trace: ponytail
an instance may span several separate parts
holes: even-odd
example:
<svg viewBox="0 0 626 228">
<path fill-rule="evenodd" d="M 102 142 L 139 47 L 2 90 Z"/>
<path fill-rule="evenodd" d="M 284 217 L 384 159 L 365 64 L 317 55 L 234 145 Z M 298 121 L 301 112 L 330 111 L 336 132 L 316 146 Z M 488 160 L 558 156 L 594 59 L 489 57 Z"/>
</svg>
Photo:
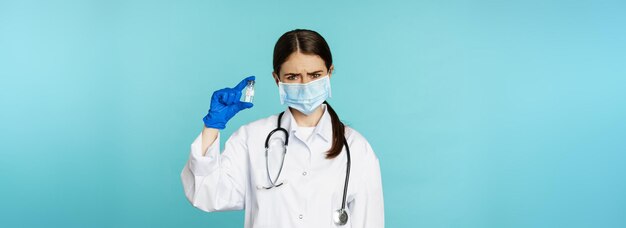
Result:
<svg viewBox="0 0 626 228">
<path fill-rule="evenodd" d="M 340 120 L 338 116 L 328 102 L 324 101 L 323 103 L 326 104 L 327 109 L 330 115 L 333 129 L 332 130 L 332 137 L 333 135 L 332 145 L 330 149 L 326 154 L 326 159 L 332 159 L 338 156 L 341 152 L 344 145 L 345 139 L 346 141 L 345 134 L 345 126 Z"/>
</svg>

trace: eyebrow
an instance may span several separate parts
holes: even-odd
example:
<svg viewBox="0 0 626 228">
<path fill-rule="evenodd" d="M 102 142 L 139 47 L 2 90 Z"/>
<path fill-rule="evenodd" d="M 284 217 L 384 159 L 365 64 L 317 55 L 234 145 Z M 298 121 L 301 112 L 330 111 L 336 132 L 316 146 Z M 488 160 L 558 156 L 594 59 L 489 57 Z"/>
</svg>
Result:
<svg viewBox="0 0 626 228">
<path fill-rule="evenodd" d="M 308 75 L 309 73 L 309 75 L 323 72 L 323 70 L 316 70 L 318 71 L 311 72 L 307 72 Z M 285 73 L 284 76 L 291 75 L 300 75 L 300 73 Z"/>
</svg>

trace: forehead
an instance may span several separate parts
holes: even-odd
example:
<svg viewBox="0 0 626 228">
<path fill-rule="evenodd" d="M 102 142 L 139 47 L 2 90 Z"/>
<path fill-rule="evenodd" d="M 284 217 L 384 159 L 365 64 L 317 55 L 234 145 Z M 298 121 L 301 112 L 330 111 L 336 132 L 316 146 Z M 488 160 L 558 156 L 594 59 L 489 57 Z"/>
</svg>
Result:
<svg viewBox="0 0 626 228">
<path fill-rule="evenodd" d="M 326 70 L 325 64 L 323 59 L 317 55 L 313 54 L 303 54 L 299 52 L 294 52 L 288 57 L 286 61 L 282 64 L 280 72 L 281 74 L 292 73 L 299 73 L 312 72 L 320 70 Z"/>
</svg>

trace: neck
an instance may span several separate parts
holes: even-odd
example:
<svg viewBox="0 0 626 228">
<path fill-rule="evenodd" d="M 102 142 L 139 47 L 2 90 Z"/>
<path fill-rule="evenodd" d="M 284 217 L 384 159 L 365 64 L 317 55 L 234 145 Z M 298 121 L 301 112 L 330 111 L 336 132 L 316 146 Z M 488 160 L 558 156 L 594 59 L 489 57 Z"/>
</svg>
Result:
<svg viewBox="0 0 626 228">
<path fill-rule="evenodd" d="M 323 105 L 318 106 L 315 111 L 309 115 L 306 115 L 298 110 L 291 108 L 289 108 L 298 126 L 303 127 L 312 127 L 316 126 L 319 121 L 324 113 L 324 109 Z"/>
</svg>

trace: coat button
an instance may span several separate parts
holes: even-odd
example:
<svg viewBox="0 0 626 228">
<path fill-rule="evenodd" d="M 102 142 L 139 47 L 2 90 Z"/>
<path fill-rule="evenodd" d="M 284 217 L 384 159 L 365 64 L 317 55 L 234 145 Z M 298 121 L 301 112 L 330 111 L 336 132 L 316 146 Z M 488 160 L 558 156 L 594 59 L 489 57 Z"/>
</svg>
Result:
<svg viewBox="0 0 626 228">
<path fill-rule="evenodd" d="M 298 217 L 299 219 L 303 219 L 303 215 L 301 213 Z"/>
<path fill-rule="evenodd" d="M 302 173 L 303 176 L 306 176 L 307 174 L 306 170 L 305 172 Z"/>
</svg>

